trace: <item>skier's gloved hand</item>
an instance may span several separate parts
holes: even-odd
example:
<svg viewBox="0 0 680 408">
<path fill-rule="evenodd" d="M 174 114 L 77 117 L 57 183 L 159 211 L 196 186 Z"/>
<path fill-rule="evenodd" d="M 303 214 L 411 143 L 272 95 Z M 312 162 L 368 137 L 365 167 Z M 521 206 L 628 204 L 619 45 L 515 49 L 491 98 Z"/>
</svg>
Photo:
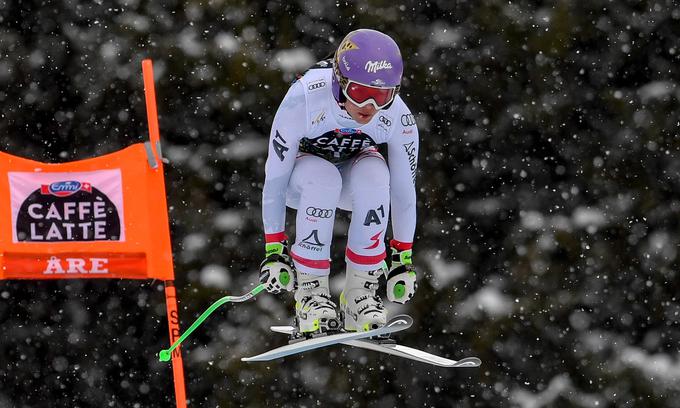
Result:
<svg viewBox="0 0 680 408">
<path fill-rule="evenodd" d="M 390 244 L 391 248 L 391 265 L 389 271 L 386 272 L 387 284 L 386 288 L 388 300 L 393 302 L 402 304 L 408 302 L 414 295 L 417 288 L 415 267 L 412 264 L 412 250 L 409 244 L 407 249 L 403 249 L 404 244 L 392 240 Z"/>
<path fill-rule="evenodd" d="M 266 257 L 260 265 L 260 275 L 259 282 L 265 284 L 265 288 L 268 292 L 276 294 L 286 291 L 293 291 L 295 288 L 295 274 L 293 264 L 288 252 L 286 240 L 281 242 L 271 242 L 266 244 Z"/>
</svg>

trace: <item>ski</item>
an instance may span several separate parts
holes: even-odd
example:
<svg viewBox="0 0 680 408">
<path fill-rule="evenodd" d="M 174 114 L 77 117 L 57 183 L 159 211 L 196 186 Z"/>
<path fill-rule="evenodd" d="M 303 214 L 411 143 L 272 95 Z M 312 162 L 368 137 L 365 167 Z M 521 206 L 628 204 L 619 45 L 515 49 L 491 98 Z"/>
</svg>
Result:
<svg viewBox="0 0 680 408">
<path fill-rule="evenodd" d="M 344 340 L 340 343 L 347 345 L 384 353 L 433 365 L 450 368 L 479 367 L 482 361 L 476 357 L 466 357 L 459 360 L 452 360 L 417 349 L 398 344 L 391 340 L 355 339 L 350 340 Z M 272 326 L 271 330 L 275 332 L 290 335 L 294 333 L 295 329 L 291 326 Z"/>
<path fill-rule="evenodd" d="M 407 329 L 412 325 L 413 321 L 411 317 L 406 315 L 400 315 L 394 317 L 383 327 L 373 330 L 362 332 L 344 332 L 336 334 L 324 335 L 303 340 L 276 348 L 255 356 L 249 357 L 243 357 L 241 361 L 268 361 L 287 356 L 300 353 L 319 348 L 352 340 L 367 339 L 365 338 L 385 336 L 395 332 Z M 291 327 L 290 335 L 294 331 Z"/>
<path fill-rule="evenodd" d="M 466 357 L 459 360 L 453 360 L 429 353 L 422 350 L 409 347 L 394 343 L 384 342 L 372 340 L 352 340 L 342 343 L 352 346 L 380 352 L 442 367 L 454 368 L 473 367 L 477 367 L 481 365 L 481 360 L 476 357 Z"/>
</svg>

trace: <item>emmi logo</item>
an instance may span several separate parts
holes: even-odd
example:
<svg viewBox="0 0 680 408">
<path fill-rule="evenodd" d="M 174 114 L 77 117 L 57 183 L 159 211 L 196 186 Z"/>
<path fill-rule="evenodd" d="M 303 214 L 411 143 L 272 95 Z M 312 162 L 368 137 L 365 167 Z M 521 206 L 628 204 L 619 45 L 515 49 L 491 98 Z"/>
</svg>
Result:
<svg viewBox="0 0 680 408">
<path fill-rule="evenodd" d="M 55 182 L 48 185 L 41 185 L 41 194 L 46 195 L 53 195 L 59 197 L 66 197 L 76 193 L 82 190 L 90 193 L 92 192 L 91 183 L 82 183 L 78 181 L 62 181 L 60 182 Z"/>
<path fill-rule="evenodd" d="M 108 264 L 110 259 L 104 258 L 90 258 L 86 259 L 80 258 L 66 258 L 63 260 L 55 256 L 51 256 L 47 262 L 46 268 L 43 272 L 44 275 L 61 274 L 109 274 Z"/>
</svg>

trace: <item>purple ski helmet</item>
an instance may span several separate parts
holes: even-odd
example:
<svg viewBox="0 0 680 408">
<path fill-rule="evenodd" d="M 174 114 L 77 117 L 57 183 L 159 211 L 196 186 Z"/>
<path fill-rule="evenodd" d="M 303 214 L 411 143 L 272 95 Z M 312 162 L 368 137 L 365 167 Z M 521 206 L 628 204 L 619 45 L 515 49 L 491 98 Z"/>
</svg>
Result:
<svg viewBox="0 0 680 408">
<path fill-rule="evenodd" d="M 347 86 L 348 82 L 352 81 L 364 85 L 383 88 L 395 88 L 394 94 L 398 93 L 403 71 L 403 63 L 398 45 L 391 37 L 381 32 L 370 29 L 358 29 L 347 34 L 340 44 L 334 55 L 333 62 L 334 74 L 332 78 L 332 90 L 336 100 L 341 101 L 345 99 L 341 89 Z"/>
</svg>

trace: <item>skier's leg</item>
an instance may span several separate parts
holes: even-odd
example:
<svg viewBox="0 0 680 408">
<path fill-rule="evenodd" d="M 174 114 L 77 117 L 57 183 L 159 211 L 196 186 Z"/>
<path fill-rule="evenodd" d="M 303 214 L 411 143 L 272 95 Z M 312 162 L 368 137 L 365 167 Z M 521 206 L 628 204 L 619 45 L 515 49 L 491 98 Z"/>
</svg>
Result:
<svg viewBox="0 0 680 408">
<path fill-rule="evenodd" d="M 354 160 L 349 170 L 348 185 L 352 206 L 352 218 L 350 223 L 346 253 L 346 261 L 355 268 L 359 270 L 373 270 L 382 266 L 386 256 L 384 239 L 389 217 L 389 183 L 390 177 L 388 168 L 382 156 L 376 151 L 371 150 L 363 153 Z"/>
<path fill-rule="evenodd" d="M 345 315 L 345 328 L 349 330 L 369 330 L 384 325 L 386 321 L 386 313 L 381 300 L 376 294 L 379 276 L 383 273 L 386 258 L 384 239 L 389 217 L 389 170 L 382 156 L 377 151 L 371 150 L 363 153 L 356 158 L 349 169 L 348 187 L 352 203 L 352 214 L 345 257 L 347 268 L 345 288 L 340 300 L 341 307 Z"/>
<path fill-rule="evenodd" d="M 297 272 L 298 286 L 295 294 L 296 304 L 296 315 L 301 332 L 310 332 L 337 327 L 337 316 L 335 305 L 331 302 L 328 278 L 330 271 L 330 248 L 332 237 L 335 212 L 342 186 L 341 176 L 337 168 L 331 163 L 316 156 L 304 155 L 297 159 L 289 184 L 289 189 L 293 190 L 299 198 L 297 205 L 295 242 L 291 250 L 291 254 Z"/>
<path fill-rule="evenodd" d="M 336 208 L 342 186 L 342 180 L 339 170 L 331 163 L 318 157 L 310 155 L 304 155 L 297 159 L 289 183 L 289 189 L 294 189 L 299 197 L 297 205 L 295 241 L 291 252 L 297 270 L 307 274 L 322 276 L 330 273 L 330 249 Z"/>
</svg>

